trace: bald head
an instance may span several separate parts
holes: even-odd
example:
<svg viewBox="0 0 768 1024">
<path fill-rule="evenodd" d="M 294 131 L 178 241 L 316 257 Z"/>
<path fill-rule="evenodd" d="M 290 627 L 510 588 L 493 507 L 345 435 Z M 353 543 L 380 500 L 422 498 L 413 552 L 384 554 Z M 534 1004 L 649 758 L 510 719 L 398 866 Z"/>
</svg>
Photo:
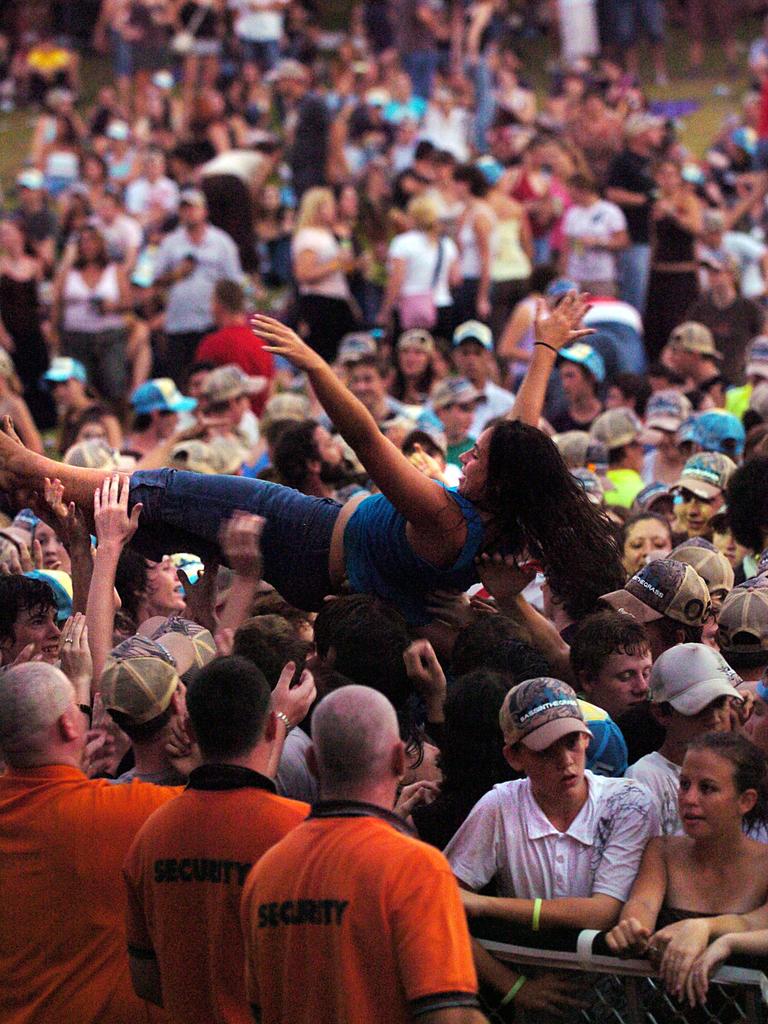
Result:
<svg viewBox="0 0 768 1024">
<path fill-rule="evenodd" d="M 378 691 L 360 685 L 349 685 L 337 689 L 323 699 L 314 711 L 312 719 L 312 738 L 321 788 L 325 791 L 354 790 L 363 786 L 385 784 L 395 778 L 393 753 L 400 743 L 397 718 L 392 704 Z"/>
<path fill-rule="evenodd" d="M 10 669 L 0 675 L 0 750 L 8 764 L 19 767 L 45 763 L 49 751 L 51 734 L 60 717 L 75 701 L 74 689 L 68 679 L 57 667 L 41 662 L 30 662 Z"/>
</svg>

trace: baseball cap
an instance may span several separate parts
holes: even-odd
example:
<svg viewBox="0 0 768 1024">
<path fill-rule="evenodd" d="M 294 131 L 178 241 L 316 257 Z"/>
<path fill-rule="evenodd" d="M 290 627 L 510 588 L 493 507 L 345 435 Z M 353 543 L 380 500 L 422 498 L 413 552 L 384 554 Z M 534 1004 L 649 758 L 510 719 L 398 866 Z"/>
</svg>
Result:
<svg viewBox="0 0 768 1024">
<path fill-rule="evenodd" d="M 656 481 L 643 488 L 636 497 L 632 507 L 633 511 L 653 511 L 653 507 L 658 500 L 667 498 L 672 501 L 669 487 L 661 482 Z"/>
<path fill-rule="evenodd" d="M 58 356 L 53 358 L 48 369 L 42 379 L 47 382 L 63 382 L 71 379 L 75 379 L 85 383 L 87 379 L 86 369 L 80 361 L 69 357 Z"/>
<path fill-rule="evenodd" d="M 172 448 L 169 461 L 171 468 L 209 475 L 217 473 L 213 463 L 213 456 L 209 444 L 197 439 L 192 439 L 175 444 Z"/>
<path fill-rule="evenodd" d="M 657 658 L 652 668 L 649 683 L 649 699 L 656 704 L 669 702 L 676 711 L 687 716 L 696 715 L 715 700 L 723 696 L 733 697 L 740 701 L 742 697 L 731 681 L 737 678 L 720 653 L 701 643 L 684 643 L 668 649 Z"/>
<path fill-rule="evenodd" d="M 649 430 L 657 430 L 675 432 L 679 429 L 685 419 L 691 414 L 692 408 L 691 404 L 687 397 L 672 389 L 665 389 L 652 394 L 647 403 L 645 413 L 645 427 Z"/>
<path fill-rule="evenodd" d="M 40 580 L 48 584 L 53 592 L 56 605 L 56 622 L 61 624 L 72 615 L 73 586 L 71 576 L 67 573 L 60 570 L 36 569 L 23 574 L 28 578 Z"/>
<path fill-rule="evenodd" d="M 489 351 L 493 351 L 493 336 L 491 330 L 487 325 L 476 320 L 468 320 L 459 325 L 453 333 L 452 344 L 454 348 L 459 346 L 465 342 L 472 341 L 479 343 L 482 347 Z"/>
<path fill-rule="evenodd" d="M 710 410 L 697 416 L 693 422 L 691 430 L 691 440 L 702 447 L 706 452 L 719 452 L 725 455 L 739 457 L 743 452 L 746 436 L 744 428 L 740 420 L 735 416 L 723 410 Z"/>
<path fill-rule="evenodd" d="M 207 207 L 207 201 L 205 195 L 200 189 L 188 188 L 181 191 L 179 198 L 179 205 L 189 205 L 194 206 Z"/>
<path fill-rule="evenodd" d="M 250 454 L 247 446 L 231 435 L 212 438 L 208 443 L 212 455 L 215 472 L 225 475 L 237 475 Z"/>
<path fill-rule="evenodd" d="M 754 586 L 740 585 L 734 588 L 724 601 L 718 619 L 718 642 L 721 650 L 726 654 L 747 654 L 763 651 L 768 652 L 768 586 L 759 584 Z"/>
<path fill-rule="evenodd" d="M 155 378 L 139 386 L 131 395 L 130 402 L 136 414 L 146 414 L 153 411 L 180 412 L 192 411 L 197 405 L 197 399 L 182 395 L 171 378 Z"/>
<path fill-rule="evenodd" d="M 642 429 L 641 423 L 635 412 L 623 407 L 607 410 L 599 415 L 593 422 L 590 429 L 590 435 L 605 444 L 609 451 L 619 448 L 637 441 Z"/>
<path fill-rule="evenodd" d="M 754 156 L 757 151 L 757 133 L 754 128 L 747 126 L 738 126 L 731 134 L 731 142 L 735 145 L 742 149 L 750 156 Z"/>
<path fill-rule="evenodd" d="M 391 97 L 388 91 L 384 89 L 375 87 L 368 90 L 365 94 L 365 101 L 368 105 L 382 108 L 387 106 L 391 102 Z"/>
<path fill-rule="evenodd" d="M 152 77 L 152 82 L 156 88 L 164 90 L 169 90 L 173 88 L 174 84 L 174 78 L 172 72 L 165 70 L 161 70 L 154 73 Z"/>
<path fill-rule="evenodd" d="M 624 135 L 632 137 L 663 126 L 664 123 L 662 119 L 651 114 L 647 113 L 637 113 L 629 116 L 624 123 Z"/>
<path fill-rule="evenodd" d="M 194 585 L 197 581 L 205 566 L 199 556 L 191 553 L 179 552 L 170 556 L 171 561 L 177 570 L 183 570 L 190 584 Z"/>
<path fill-rule="evenodd" d="M 768 379 L 754 385 L 749 400 L 749 409 L 756 413 L 765 422 L 768 418 Z"/>
<path fill-rule="evenodd" d="M 262 376 L 248 376 L 239 365 L 233 363 L 218 367 L 209 373 L 202 388 L 202 396 L 210 402 L 216 403 L 247 395 L 252 395 L 260 393 L 268 386 L 268 380 Z"/>
<path fill-rule="evenodd" d="M 591 736 L 586 753 L 586 767 L 595 774 L 610 777 L 622 777 L 626 771 L 628 759 L 628 751 L 626 742 L 620 729 L 606 711 L 580 698 L 578 702 Z"/>
<path fill-rule="evenodd" d="M 264 79 L 268 82 L 273 82 L 286 79 L 303 80 L 307 78 L 309 74 L 309 69 L 299 61 L 293 58 L 284 58 L 279 61 L 270 71 Z"/>
<path fill-rule="evenodd" d="M 758 335 L 751 341 L 747 350 L 745 372 L 747 377 L 756 376 L 768 378 L 768 335 Z"/>
<path fill-rule="evenodd" d="M 370 333 L 362 332 L 353 332 L 343 336 L 338 349 L 337 359 L 344 366 L 358 361 L 362 358 L 377 355 L 377 342 Z"/>
<path fill-rule="evenodd" d="M 674 328 L 669 337 L 668 344 L 683 351 L 705 355 L 718 360 L 722 359 L 721 353 L 717 351 L 712 333 L 708 327 L 696 321 L 687 321 Z"/>
<path fill-rule="evenodd" d="M 18 187 L 35 191 L 43 189 L 45 180 L 42 172 L 35 168 L 27 168 L 18 174 L 16 181 Z"/>
<path fill-rule="evenodd" d="M 549 298 L 557 298 L 565 295 L 571 292 L 580 292 L 578 283 L 570 279 L 564 278 L 558 278 L 550 283 L 545 290 L 545 296 Z"/>
<path fill-rule="evenodd" d="M 603 595 L 600 599 L 617 610 L 628 613 L 642 623 L 648 623 L 666 617 L 687 625 L 703 625 L 709 616 L 711 608 L 709 593 L 705 582 L 691 565 L 669 558 L 651 561 L 627 581 L 623 589 Z"/>
<path fill-rule="evenodd" d="M 463 404 L 477 401 L 482 396 L 469 381 L 460 377 L 445 378 L 436 387 L 432 396 L 432 405 L 435 410 L 454 404 Z"/>
<path fill-rule="evenodd" d="M 606 371 L 603 358 L 593 347 L 583 342 L 577 342 L 574 344 L 561 350 L 558 354 L 558 360 L 566 360 L 577 364 L 587 369 L 599 383 L 605 379 Z"/>
<path fill-rule="evenodd" d="M 430 353 L 434 351 L 435 344 L 434 339 L 431 333 L 425 329 L 416 327 L 405 331 L 399 336 L 396 348 L 400 350 L 411 348 Z"/>
<path fill-rule="evenodd" d="M 583 488 L 590 502 L 596 505 L 602 505 L 604 496 L 604 489 L 603 484 L 597 474 L 585 467 L 577 467 L 570 470 L 571 476 L 579 482 Z"/>
<path fill-rule="evenodd" d="M 125 121 L 119 120 L 115 120 L 110 122 L 107 128 L 106 133 L 107 138 L 117 141 L 124 141 L 129 138 L 130 130 L 129 126 Z"/>
<path fill-rule="evenodd" d="M 120 468 L 120 454 L 104 440 L 95 438 L 82 441 L 70 446 L 63 458 L 63 462 L 68 465 L 89 468 L 115 470 Z"/>
<path fill-rule="evenodd" d="M 303 421 L 311 417 L 311 407 L 308 398 L 303 395 L 289 392 L 285 392 L 271 397 L 266 404 L 260 420 L 260 426 L 262 433 L 276 422 L 283 419 L 299 421 Z"/>
<path fill-rule="evenodd" d="M 709 542 L 701 538 L 694 538 L 679 545 L 670 552 L 670 557 L 693 567 L 706 584 L 710 594 L 719 590 L 732 591 L 735 582 L 734 571 L 727 558 L 723 555 Z"/>
<path fill-rule="evenodd" d="M 556 445 L 567 467 L 571 469 L 594 466 L 598 469 L 607 468 L 608 462 L 608 450 L 604 442 L 592 437 L 585 431 L 573 430 L 554 435 L 552 439 Z"/>
<path fill-rule="evenodd" d="M 542 751 L 563 737 L 575 732 L 591 735 L 587 726 L 576 694 L 573 689 L 562 681 L 549 677 L 538 677 L 520 683 L 509 691 L 500 710 L 500 724 L 505 741 L 511 745 L 521 742 L 531 750 Z"/>
<path fill-rule="evenodd" d="M 101 693 L 104 706 L 107 711 L 121 713 L 137 725 L 148 722 L 162 714 L 167 708 L 180 683 L 179 675 L 175 667 L 159 657 L 149 656 L 138 656 L 110 662 L 101 677 Z"/>
<path fill-rule="evenodd" d="M 490 155 L 480 156 L 476 161 L 475 165 L 481 172 L 489 185 L 493 186 L 499 181 L 505 170 L 504 166 L 500 162 Z"/>
<path fill-rule="evenodd" d="M 735 463 L 726 455 L 716 452 L 702 452 L 692 456 L 686 461 L 680 476 L 672 488 L 684 488 L 702 499 L 710 500 L 720 495 L 725 489 L 731 476 L 736 469 Z"/>
<path fill-rule="evenodd" d="M 211 632 L 194 621 L 178 616 L 154 616 L 143 622 L 139 628 L 139 635 L 145 636 L 162 648 L 165 653 L 172 655 L 178 674 L 182 675 L 190 668 L 204 666 L 216 656 L 215 642 Z"/>
</svg>

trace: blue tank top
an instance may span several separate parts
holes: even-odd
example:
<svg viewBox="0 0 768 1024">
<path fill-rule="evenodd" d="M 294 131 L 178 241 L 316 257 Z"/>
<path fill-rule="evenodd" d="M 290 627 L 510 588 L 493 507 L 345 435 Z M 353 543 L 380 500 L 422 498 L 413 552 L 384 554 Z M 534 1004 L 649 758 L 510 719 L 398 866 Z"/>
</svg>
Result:
<svg viewBox="0 0 768 1024">
<path fill-rule="evenodd" d="M 354 512 L 345 529 L 344 538 L 346 572 L 350 585 L 357 592 L 372 593 L 396 605 L 411 626 L 425 625 L 433 619 L 425 609 L 425 597 L 434 590 L 443 589 L 465 590 L 479 579 L 474 562 L 483 542 L 484 526 L 475 505 L 453 489 L 446 489 L 451 498 L 455 501 L 467 525 L 467 537 L 462 549 L 453 565 L 445 569 L 437 568 L 414 553 L 406 537 L 406 520 L 383 494 L 378 494 L 364 500 Z"/>
</svg>

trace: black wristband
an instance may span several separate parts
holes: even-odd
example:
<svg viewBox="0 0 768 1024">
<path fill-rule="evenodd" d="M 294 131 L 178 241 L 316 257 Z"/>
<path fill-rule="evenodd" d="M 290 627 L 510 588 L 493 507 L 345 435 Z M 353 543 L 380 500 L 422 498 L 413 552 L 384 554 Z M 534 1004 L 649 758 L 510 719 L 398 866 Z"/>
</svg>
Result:
<svg viewBox="0 0 768 1024">
<path fill-rule="evenodd" d="M 78 704 L 77 706 L 80 711 L 88 718 L 89 724 L 92 723 L 93 713 L 93 709 L 91 705 L 83 704 Z"/>
<path fill-rule="evenodd" d="M 534 343 L 534 347 L 543 347 L 550 350 L 558 356 L 558 350 L 553 347 L 547 343 L 538 341 Z"/>
</svg>

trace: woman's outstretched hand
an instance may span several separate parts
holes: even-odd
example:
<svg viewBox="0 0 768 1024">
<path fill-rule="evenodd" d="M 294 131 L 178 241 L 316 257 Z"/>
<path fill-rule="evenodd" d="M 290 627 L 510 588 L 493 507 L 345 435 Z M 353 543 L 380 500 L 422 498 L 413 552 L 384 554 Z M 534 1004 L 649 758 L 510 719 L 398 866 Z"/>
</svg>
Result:
<svg viewBox="0 0 768 1024">
<path fill-rule="evenodd" d="M 308 371 L 326 364 L 320 355 L 311 348 L 290 328 L 274 318 L 261 314 L 254 314 L 248 319 L 253 332 L 266 341 L 265 350 L 288 359 L 293 365 L 299 369 Z"/>
<path fill-rule="evenodd" d="M 567 294 L 554 310 L 550 311 L 543 300 L 538 301 L 534 326 L 536 342 L 540 342 L 558 351 L 562 348 L 582 338 L 595 333 L 594 329 L 578 327 L 589 307 L 589 295 L 585 293 L 579 294 L 574 291 Z"/>
</svg>

